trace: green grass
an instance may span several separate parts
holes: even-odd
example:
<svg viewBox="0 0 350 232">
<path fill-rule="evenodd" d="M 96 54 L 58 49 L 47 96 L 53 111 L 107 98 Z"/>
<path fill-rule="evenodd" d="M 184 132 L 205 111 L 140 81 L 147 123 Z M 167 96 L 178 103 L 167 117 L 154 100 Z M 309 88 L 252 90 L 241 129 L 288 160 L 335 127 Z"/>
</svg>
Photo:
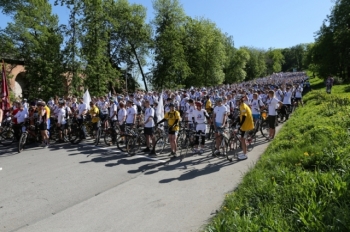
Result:
<svg viewBox="0 0 350 232">
<path fill-rule="evenodd" d="M 350 99 L 349 86 L 344 85 L 334 86 L 330 95 L 326 94 L 323 81 L 313 77 L 310 81 L 314 90 L 304 97 L 305 106 L 299 108 L 284 126 L 253 169 L 246 175 L 236 191 L 228 194 L 220 211 L 207 227 L 205 231 L 340 231 L 350 231 L 350 147 L 349 143 L 350 139 L 347 128 L 350 128 Z"/>
</svg>

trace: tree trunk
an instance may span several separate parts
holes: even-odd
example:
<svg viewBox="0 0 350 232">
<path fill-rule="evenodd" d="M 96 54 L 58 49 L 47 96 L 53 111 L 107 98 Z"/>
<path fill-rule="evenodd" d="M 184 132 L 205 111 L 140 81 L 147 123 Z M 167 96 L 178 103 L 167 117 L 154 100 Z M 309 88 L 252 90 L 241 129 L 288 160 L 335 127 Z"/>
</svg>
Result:
<svg viewBox="0 0 350 232">
<path fill-rule="evenodd" d="M 129 42 L 129 43 L 131 46 L 133 52 L 137 61 L 142 77 L 145 87 L 145 89 L 148 93 L 148 89 L 144 73 L 139 59 L 135 48 L 134 45 Z"/>
</svg>

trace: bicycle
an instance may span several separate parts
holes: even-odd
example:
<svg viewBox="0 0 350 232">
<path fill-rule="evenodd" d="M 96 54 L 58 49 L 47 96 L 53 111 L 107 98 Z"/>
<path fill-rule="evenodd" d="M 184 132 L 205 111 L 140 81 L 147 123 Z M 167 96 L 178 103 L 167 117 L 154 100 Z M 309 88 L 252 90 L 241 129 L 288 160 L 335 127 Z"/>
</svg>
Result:
<svg viewBox="0 0 350 232">
<path fill-rule="evenodd" d="M 181 131 L 183 132 L 179 133 L 178 146 L 180 149 L 181 150 L 180 155 L 182 155 L 183 150 L 186 150 L 185 156 L 187 155 L 189 147 L 192 151 L 195 144 L 195 137 L 197 133 L 193 128 L 191 129 L 187 129 L 187 128 L 183 130 Z M 194 125 L 194 129 L 196 126 L 197 125 Z"/>
<path fill-rule="evenodd" d="M 15 140 L 15 133 L 13 129 L 13 126 L 12 119 L 10 116 L 6 118 L 3 121 L 0 133 L 0 143 L 4 146 L 8 146 L 12 144 Z"/>
<path fill-rule="evenodd" d="M 156 135 L 156 140 L 155 144 L 153 148 L 156 154 L 163 154 L 163 152 L 167 144 L 170 148 L 170 145 L 167 130 L 168 132 L 168 127 L 164 126 L 162 129 L 160 124 L 157 128 L 156 126 L 156 130 L 155 137 Z"/>
<path fill-rule="evenodd" d="M 134 155 L 140 150 L 141 146 L 145 146 L 146 144 L 146 140 L 145 135 L 142 133 L 144 129 L 139 127 L 133 130 L 132 128 L 128 127 L 126 127 L 126 132 L 128 136 L 126 150 L 129 156 Z"/>
<path fill-rule="evenodd" d="M 231 163 L 233 160 L 238 158 L 238 151 L 240 147 L 242 150 L 242 145 L 241 136 L 239 132 L 240 130 L 240 126 L 238 125 L 236 125 L 235 129 L 231 130 L 230 137 L 228 140 L 227 145 L 227 150 L 226 157 Z M 244 136 L 244 140 L 246 144 L 247 150 L 249 152 L 253 149 L 254 145 L 254 137 L 252 131 L 247 131 Z"/>
<path fill-rule="evenodd" d="M 39 144 L 41 143 L 42 139 L 40 131 L 38 122 L 37 121 L 35 125 L 28 125 L 28 122 L 26 122 L 21 124 L 21 134 L 18 145 L 18 153 L 21 153 L 26 145 L 31 142 L 35 142 Z"/>
</svg>

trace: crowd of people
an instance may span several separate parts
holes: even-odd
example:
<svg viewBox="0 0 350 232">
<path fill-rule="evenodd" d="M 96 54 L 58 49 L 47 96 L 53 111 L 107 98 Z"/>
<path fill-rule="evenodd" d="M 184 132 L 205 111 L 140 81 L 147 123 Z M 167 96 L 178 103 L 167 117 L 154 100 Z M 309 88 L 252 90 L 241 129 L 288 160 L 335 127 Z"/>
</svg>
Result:
<svg viewBox="0 0 350 232">
<path fill-rule="evenodd" d="M 195 152 L 203 153 L 206 135 L 210 122 L 214 126 L 217 137 L 217 150 L 215 154 L 219 153 L 220 140 L 218 136 L 227 125 L 227 121 L 232 115 L 235 110 L 239 110 L 239 122 L 241 138 L 244 138 L 246 132 L 254 129 L 254 121 L 261 116 L 260 111 L 267 110 L 270 130 L 268 140 L 274 139 L 275 129 L 276 110 L 280 109 L 284 114 L 286 121 L 289 117 L 286 112 L 291 105 L 293 99 L 302 105 L 303 92 L 311 87 L 305 72 L 294 72 L 292 73 L 277 73 L 266 77 L 240 83 L 222 85 L 213 87 L 192 87 L 188 89 L 158 91 L 138 91 L 128 94 L 114 94 L 92 97 L 90 102 L 84 102 L 84 97 L 53 97 L 45 101 L 41 99 L 26 100 L 13 102 L 10 112 L 0 112 L 0 122 L 2 122 L 5 114 L 12 117 L 16 138 L 20 133 L 20 124 L 28 120 L 32 122 L 36 121 L 39 126 L 42 139 L 42 146 L 49 146 L 49 131 L 51 124 L 51 120 L 56 120 L 55 125 L 64 133 L 68 126 L 70 118 L 75 117 L 82 123 L 89 116 L 96 132 L 99 123 L 108 118 L 112 125 L 118 125 L 125 132 L 125 126 L 134 127 L 138 118 L 142 117 L 142 124 L 146 138 L 147 148 L 143 151 L 156 156 L 154 149 L 154 128 L 160 124 L 165 123 L 167 127 L 172 156 L 177 156 L 177 147 L 176 140 L 180 121 L 186 121 L 189 127 L 197 131 L 197 135 L 195 143 Z M 242 152 L 237 158 L 243 160 L 248 158 L 247 150 L 242 142 Z M 64 142 L 63 135 L 59 142 Z"/>
</svg>

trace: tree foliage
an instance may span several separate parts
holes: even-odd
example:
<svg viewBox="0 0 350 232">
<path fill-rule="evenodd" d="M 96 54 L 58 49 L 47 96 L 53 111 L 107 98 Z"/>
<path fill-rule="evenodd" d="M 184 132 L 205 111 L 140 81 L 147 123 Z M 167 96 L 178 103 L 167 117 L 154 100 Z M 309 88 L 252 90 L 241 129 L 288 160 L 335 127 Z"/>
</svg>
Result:
<svg viewBox="0 0 350 232">
<path fill-rule="evenodd" d="M 7 27 L 2 32 L 1 37 L 7 38 L 6 41 L 12 41 L 13 55 L 24 60 L 26 72 L 26 92 L 23 93 L 29 97 L 46 97 L 63 94 L 64 79 L 64 70 L 62 64 L 62 58 L 60 50 L 60 46 L 63 42 L 63 38 L 58 23 L 58 17 L 52 14 L 51 6 L 47 1 L 37 0 L 28 0 L 19 5 L 19 2 L 13 16 L 13 22 L 9 23 Z"/>
<path fill-rule="evenodd" d="M 336 0 L 334 6 L 319 30 L 316 34 L 316 41 L 312 48 L 309 50 L 312 54 L 308 55 L 311 60 L 309 64 L 309 67 L 313 68 L 319 76 L 326 77 L 330 75 L 334 75 L 350 81 L 350 12 L 350 0 Z"/>
<path fill-rule="evenodd" d="M 153 25 L 155 34 L 153 42 L 154 56 L 154 65 L 152 68 L 152 75 L 149 77 L 153 87 L 157 89 L 170 88 L 180 87 L 190 74 L 190 69 L 186 61 L 185 52 L 185 48 L 183 42 L 183 38 L 185 33 L 184 28 L 185 21 L 186 19 L 184 11 L 178 0 L 155 0 L 153 3 L 155 13 L 155 17 L 152 23 Z"/>
</svg>

